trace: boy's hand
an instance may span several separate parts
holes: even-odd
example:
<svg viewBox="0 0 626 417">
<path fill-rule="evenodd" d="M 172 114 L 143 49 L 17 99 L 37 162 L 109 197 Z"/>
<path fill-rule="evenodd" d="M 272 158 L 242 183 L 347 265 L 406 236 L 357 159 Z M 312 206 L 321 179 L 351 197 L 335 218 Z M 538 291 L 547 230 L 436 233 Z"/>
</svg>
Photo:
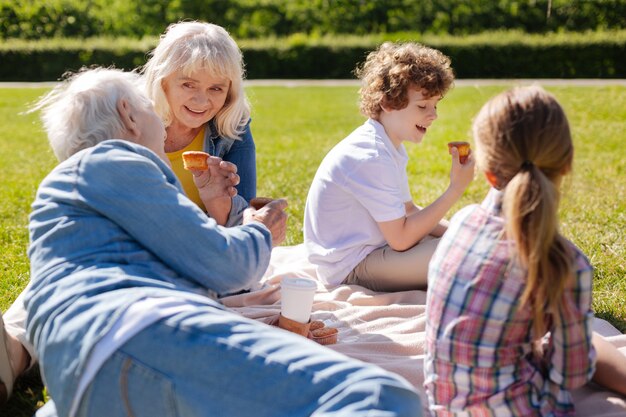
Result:
<svg viewBox="0 0 626 417">
<path fill-rule="evenodd" d="M 473 157 L 473 153 L 471 149 L 470 150 L 466 160 L 463 164 L 460 161 L 458 149 L 455 147 L 451 147 L 449 151 L 452 157 L 452 162 L 450 174 L 450 187 L 461 193 L 466 189 L 473 179 L 474 175 L 475 162 Z"/>
</svg>

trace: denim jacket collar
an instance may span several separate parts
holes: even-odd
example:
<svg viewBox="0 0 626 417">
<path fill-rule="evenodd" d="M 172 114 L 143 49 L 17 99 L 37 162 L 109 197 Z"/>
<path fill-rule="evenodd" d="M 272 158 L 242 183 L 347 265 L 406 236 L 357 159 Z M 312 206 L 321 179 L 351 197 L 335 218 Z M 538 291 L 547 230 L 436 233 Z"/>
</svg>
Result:
<svg viewBox="0 0 626 417">
<path fill-rule="evenodd" d="M 212 155 L 216 156 L 221 157 L 228 153 L 233 144 L 235 139 L 229 138 L 224 137 L 219 135 L 217 131 L 214 120 L 210 120 L 206 125 L 204 137 L 204 147 L 205 151 Z"/>
</svg>

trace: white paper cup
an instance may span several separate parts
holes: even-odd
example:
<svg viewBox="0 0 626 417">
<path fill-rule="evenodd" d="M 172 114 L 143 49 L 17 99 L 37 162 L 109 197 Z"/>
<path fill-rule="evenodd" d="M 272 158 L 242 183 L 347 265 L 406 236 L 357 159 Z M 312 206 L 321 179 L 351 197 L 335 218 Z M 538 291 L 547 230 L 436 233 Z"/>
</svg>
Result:
<svg viewBox="0 0 626 417">
<path fill-rule="evenodd" d="M 314 295 L 316 291 L 317 285 L 315 281 L 307 278 L 286 277 L 281 280 L 281 314 L 287 318 L 302 323 L 307 323 L 310 318 Z"/>
</svg>

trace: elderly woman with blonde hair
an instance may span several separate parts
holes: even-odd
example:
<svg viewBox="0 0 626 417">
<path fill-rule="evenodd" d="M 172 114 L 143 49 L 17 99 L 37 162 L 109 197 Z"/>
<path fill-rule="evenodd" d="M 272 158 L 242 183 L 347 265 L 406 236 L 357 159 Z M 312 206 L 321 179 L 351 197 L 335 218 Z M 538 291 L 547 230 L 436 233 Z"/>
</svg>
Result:
<svg viewBox="0 0 626 417">
<path fill-rule="evenodd" d="M 272 246 L 285 239 L 285 200 L 277 200 L 258 210 L 245 210 L 242 226 L 222 227 L 186 197 L 164 154 L 165 129 L 147 97 L 135 86 L 137 75 L 114 70 L 98 69 L 81 72 L 59 85 L 38 103 L 50 142 L 61 162 L 40 184 L 29 220 L 31 281 L 23 296 L 28 313 L 27 337 L 35 347 L 51 400 L 37 415 L 44 416 L 235 416 L 418 416 L 421 412 L 419 397 L 406 381 L 377 367 L 348 358 L 300 336 L 240 316 L 221 305 L 214 297 L 245 288 L 260 278 L 268 265 Z"/>
<path fill-rule="evenodd" d="M 168 27 L 142 70 L 145 80 L 146 93 L 153 102 L 156 110 L 166 126 L 167 138 L 165 144 L 165 149 L 174 171 L 182 183 L 187 195 L 220 224 L 229 226 L 241 223 L 241 213 L 256 194 L 256 151 L 250 128 L 250 108 L 243 86 L 244 69 L 241 51 L 225 29 L 217 25 L 200 22 L 179 22 Z M 183 168 L 182 154 L 187 151 L 203 151 L 231 163 L 230 169 L 238 174 L 240 181 L 236 186 L 237 195 L 215 198 L 206 172 L 195 171 L 191 173 Z"/>
</svg>

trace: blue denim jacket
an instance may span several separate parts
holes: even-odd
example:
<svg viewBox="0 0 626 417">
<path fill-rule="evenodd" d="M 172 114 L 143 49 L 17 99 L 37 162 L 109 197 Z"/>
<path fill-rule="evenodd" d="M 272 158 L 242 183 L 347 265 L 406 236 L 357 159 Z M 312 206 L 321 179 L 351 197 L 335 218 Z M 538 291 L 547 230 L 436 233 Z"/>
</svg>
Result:
<svg viewBox="0 0 626 417">
<path fill-rule="evenodd" d="M 31 283 L 25 295 L 25 304 L 28 312 L 27 335 L 37 350 L 43 375 L 59 410 L 67 410 L 88 356 L 94 346 L 131 303 L 146 297 L 174 296 L 194 303 L 222 307 L 207 295 L 230 293 L 249 287 L 260 278 L 268 266 L 271 250 L 271 235 L 265 226 L 257 222 L 238 227 L 227 228 L 219 226 L 186 197 L 174 173 L 156 154 L 142 146 L 119 140 L 110 140 L 80 152 L 58 165 L 40 184 L 30 217 L 30 239 Z"/>
<path fill-rule="evenodd" d="M 237 166 L 241 181 L 237 186 L 238 194 L 248 202 L 256 196 L 257 181 L 256 170 L 256 150 L 250 127 L 250 121 L 247 123 L 243 132 L 238 139 L 233 139 L 220 136 L 217 132 L 213 119 L 207 125 L 207 129 L 205 129 L 204 144 L 205 152 L 231 162 Z"/>
<path fill-rule="evenodd" d="M 218 134 L 213 119 L 206 126 L 204 140 L 204 151 L 210 154 L 221 158 L 236 165 L 238 173 L 240 177 L 240 183 L 236 186 L 238 193 L 233 199 L 231 211 L 227 220 L 226 226 L 233 226 L 241 223 L 244 209 L 248 207 L 249 201 L 256 196 L 256 151 L 250 128 L 250 120 L 246 125 L 244 131 L 238 139 L 235 139 L 223 137 Z"/>
</svg>

